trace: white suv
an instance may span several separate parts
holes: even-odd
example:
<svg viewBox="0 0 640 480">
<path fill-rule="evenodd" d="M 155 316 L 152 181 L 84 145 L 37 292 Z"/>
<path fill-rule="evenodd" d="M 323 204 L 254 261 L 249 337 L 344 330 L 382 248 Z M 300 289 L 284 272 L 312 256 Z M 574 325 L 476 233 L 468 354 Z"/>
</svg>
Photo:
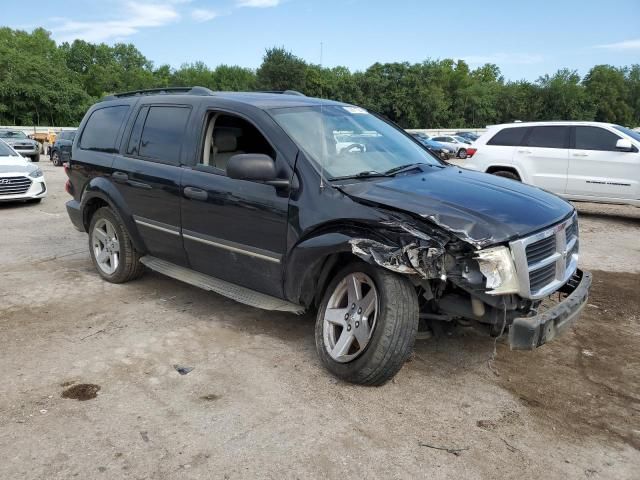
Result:
<svg viewBox="0 0 640 480">
<path fill-rule="evenodd" d="M 493 126 L 467 149 L 468 158 L 463 167 L 514 179 L 543 188 L 571 200 L 635 205 L 640 207 L 640 133 L 618 125 L 594 122 L 550 122 L 516 123 Z"/>
</svg>

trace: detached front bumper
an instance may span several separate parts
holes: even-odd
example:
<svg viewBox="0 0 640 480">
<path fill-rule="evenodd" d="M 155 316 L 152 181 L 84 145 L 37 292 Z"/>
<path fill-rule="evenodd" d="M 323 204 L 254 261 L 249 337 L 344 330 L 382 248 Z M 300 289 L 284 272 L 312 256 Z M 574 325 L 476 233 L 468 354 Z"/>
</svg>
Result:
<svg viewBox="0 0 640 480">
<path fill-rule="evenodd" d="M 592 276 L 589 272 L 585 272 L 578 269 L 570 279 L 559 291 L 568 295 L 563 301 L 541 314 L 531 317 L 523 317 L 515 318 L 509 330 L 509 343 L 512 350 L 531 350 L 549 342 L 559 335 L 575 322 L 588 300 L 589 289 L 592 282 Z"/>
</svg>

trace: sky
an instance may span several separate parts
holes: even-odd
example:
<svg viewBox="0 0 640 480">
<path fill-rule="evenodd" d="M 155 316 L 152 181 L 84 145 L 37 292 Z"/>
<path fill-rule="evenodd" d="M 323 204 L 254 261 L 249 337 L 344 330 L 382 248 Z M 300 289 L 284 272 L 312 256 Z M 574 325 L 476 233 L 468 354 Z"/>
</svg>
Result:
<svg viewBox="0 0 640 480">
<path fill-rule="evenodd" d="M 465 59 L 473 68 L 488 62 L 497 64 L 507 80 L 535 80 L 540 76 L 567 67 L 584 75 L 594 64 L 629 65 L 640 62 L 640 0 L 554 0 L 498 0 L 439 2 L 428 0 L 109 0 L 90 1 L 70 0 L 30 0 L 26 3 L 4 0 L 0 24 L 25 30 L 41 26 L 50 31 L 57 42 L 72 41 L 77 38 L 93 42 L 131 42 L 156 65 L 168 64 L 174 67 L 201 60 L 211 67 L 227 64 L 257 69 L 267 47 L 283 46 L 306 61 L 331 67 L 341 65 L 361 71 L 376 62 L 420 62 L 426 59 Z"/>
</svg>

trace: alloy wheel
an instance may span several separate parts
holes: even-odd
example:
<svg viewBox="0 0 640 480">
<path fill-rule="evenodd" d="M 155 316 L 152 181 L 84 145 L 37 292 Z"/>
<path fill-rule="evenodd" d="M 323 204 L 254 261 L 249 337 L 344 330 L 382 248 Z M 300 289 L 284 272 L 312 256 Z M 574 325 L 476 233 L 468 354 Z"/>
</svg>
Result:
<svg viewBox="0 0 640 480">
<path fill-rule="evenodd" d="M 323 326 L 324 345 L 330 357 L 336 362 L 345 363 L 353 360 L 362 354 L 369 343 L 375 328 L 378 309 L 378 297 L 377 290 L 373 281 L 368 275 L 360 272 L 355 272 L 349 274 L 338 283 L 329 299 L 324 313 Z"/>
<path fill-rule="evenodd" d="M 95 224 L 91 236 L 93 252 L 98 266 L 104 274 L 110 275 L 114 273 L 118 267 L 120 259 L 120 245 L 117 233 L 112 223 L 108 219 L 100 218 Z"/>
</svg>

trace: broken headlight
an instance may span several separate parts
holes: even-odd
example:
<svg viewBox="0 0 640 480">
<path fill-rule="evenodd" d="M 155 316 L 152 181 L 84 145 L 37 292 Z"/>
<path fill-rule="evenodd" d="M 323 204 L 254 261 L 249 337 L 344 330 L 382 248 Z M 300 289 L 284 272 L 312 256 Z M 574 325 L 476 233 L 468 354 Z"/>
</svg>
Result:
<svg viewBox="0 0 640 480">
<path fill-rule="evenodd" d="M 486 279 L 487 294 L 495 295 L 517 293 L 519 290 L 519 285 L 515 267 L 509 248 L 502 246 L 480 250 L 476 255 L 480 270 Z"/>
</svg>

